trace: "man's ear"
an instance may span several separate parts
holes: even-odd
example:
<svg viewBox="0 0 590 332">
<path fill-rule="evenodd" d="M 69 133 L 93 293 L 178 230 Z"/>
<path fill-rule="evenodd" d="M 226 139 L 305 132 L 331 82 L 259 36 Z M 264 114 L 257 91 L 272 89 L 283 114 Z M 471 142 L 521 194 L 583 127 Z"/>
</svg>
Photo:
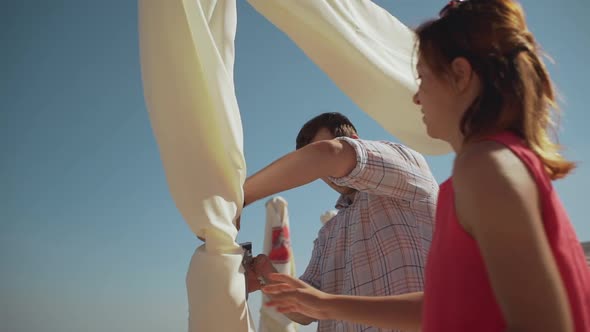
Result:
<svg viewBox="0 0 590 332">
<path fill-rule="evenodd" d="M 460 92 L 464 92 L 468 88 L 470 83 L 472 79 L 473 69 L 470 63 L 466 58 L 462 57 L 457 57 L 452 61 L 451 66 L 451 70 L 453 82 L 456 89 Z"/>
</svg>

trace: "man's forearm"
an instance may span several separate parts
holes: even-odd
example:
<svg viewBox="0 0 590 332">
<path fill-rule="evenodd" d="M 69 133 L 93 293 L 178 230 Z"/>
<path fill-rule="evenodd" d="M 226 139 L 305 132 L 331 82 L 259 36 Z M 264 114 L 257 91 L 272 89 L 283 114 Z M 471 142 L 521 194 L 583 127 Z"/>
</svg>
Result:
<svg viewBox="0 0 590 332">
<path fill-rule="evenodd" d="M 271 195 L 307 184 L 318 179 L 330 176 L 342 176 L 347 174 L 354 167 L 356 160 L 356 155 L 353 149 L 348 144 L 337 141 L 321 141 L 309 145 L 301 149 L 288 154 L 279 159 L 247 179 L 244 185 L 245 203 L 248 204 Z"/>
<path fill-rule="evenodd" d="M 401 329 L 409 331 L 418 331 L 420 327 L 422 311 L 423 293 L 418 292 L 394 296 L 369 297 L 363 296 L 351 296 L 335 295 L 330 299 L 326 308 L 330 319 L 349 321 L 384 328 L 397 329 Z"/>
</svg>

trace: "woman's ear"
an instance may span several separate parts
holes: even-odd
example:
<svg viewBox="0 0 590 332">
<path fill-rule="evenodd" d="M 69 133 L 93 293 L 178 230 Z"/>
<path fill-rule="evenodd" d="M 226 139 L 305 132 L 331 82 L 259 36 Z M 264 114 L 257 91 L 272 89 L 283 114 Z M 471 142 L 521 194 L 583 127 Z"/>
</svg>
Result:
<svg viewBox="0 0 590 332">
<path fill-rule="evenodd" d="M 462 57 L 457 57 L 452 61 L 451 66 L 451 71 L 454 85 L 458 92 L 463 92 L 470 87 L 469 86 L 472 82 L 472 76 L 473 72 L 472 67 L 470 63 L 466 58 Z"/>
</svg>

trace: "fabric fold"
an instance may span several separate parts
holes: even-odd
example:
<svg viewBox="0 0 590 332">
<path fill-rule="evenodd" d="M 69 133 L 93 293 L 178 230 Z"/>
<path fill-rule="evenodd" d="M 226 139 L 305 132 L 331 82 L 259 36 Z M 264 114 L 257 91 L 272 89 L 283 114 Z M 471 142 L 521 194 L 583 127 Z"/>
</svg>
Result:
<svg viewBox="0 0 590 332">
<path fill-rule="evenodd" d="M 246 170 L 243 154 L 243 136 L 240 116 L 233 83 L 234 43 L 237 17 L 235 0 L 139 0 L 139 27 L 141 66 L 145 98 L 153 131 L 157 142 L 170 192 L 176 206 L 192 231 L 207 242 L 194 252 L 186 278 L 189 308 L 189 331 L 229 331 L 248 332 L 255 330 L 248 310 L 244 272 L 242 265 L 243 250 L 235 241 L 238 232 L 234 224 L 243 206 L 243 186 Z"/>
<path fill-rule="evenodd" d="M 426 154 L 442 154 L 451 152 L 451 148 L 446 142 L 430 138 L 422 121 L 422 115 L 418 106 L 413 103 L 412 98 L 417 89 L 416 76 L 413 68 L 415 39 L 412 31 L 384 9 L 367 0 L 247 0 L 255 9 L 289 37 L 320 69 L 324 71 L 343 92 L 361 109 L 374 119 L 385 129 L 409 147 Z"/>
<path fill-rule="evenodd" d="M 145 97 L 153 130 L 159 149 L 170 191 L 178 209 L 194 233 L 201 238 L 206 238 L 206 245 L 209 251 L 223 253 L 239 248 L 235 240 L 238 231 L 233 224 L 243 205 L 243 186 L 246 170 L 243 154 L 243 134 L 233 81 L 234 45 L 236 26 L 236 1 L 194 0 L 173 1 L 139 0 L 139 7 L 141 64 Z"/>
</svg>

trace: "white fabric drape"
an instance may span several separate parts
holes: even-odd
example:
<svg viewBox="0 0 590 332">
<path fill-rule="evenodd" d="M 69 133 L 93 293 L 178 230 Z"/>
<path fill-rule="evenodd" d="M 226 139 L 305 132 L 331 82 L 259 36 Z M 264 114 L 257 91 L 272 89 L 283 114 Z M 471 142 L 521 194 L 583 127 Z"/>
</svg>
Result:
<svg viewBox="0 0 590 332">
<path fill-rule="evenodd" d="M 243 185 L 246 173 L 241 122 L 233 84 L 234 42 L 237 19 L 235 0 L 139 0 L 139 21 L 141 64 L 145 98 L 154 134 L 158 145 L 172 198 L 191 230 L 198 236 L 206 239 L 206 244 L 196 249 L 187 274 L 187 285 L 189 305 L 189 331 L 254 331 L 245 296 L 245 281 L 241 264 L 242 250 L 235 241 L 237 234 L 234 222 L 243 204 Z M 412 33 L 393 17 L 369 1 L 355 0 L 249 0 L 254 7 L 285 32 L 318 64 L 355 103 L 394 135 L 410 146 L 425 153 L 441 153 L 449 150 L 447 144 L 427 138 L 416 107 L 410 102 L 415 86 L 411 68 Z"/>
<path fill-rule="evenodd" d="M 445 142 L 428 137 L 418 106 L 411 101 L 417 87 L 413 65 L 414 33 L 385 10 L 368 0 L 247 0 L 253 7 L 292 39 L 312 61 L 316 63 L 351 100 L 389 132 L 411 148 L 426 154 L 443 154 L 451 151 L 451 147 Z"/>
<path fill-rule="evenodd" d="M 189 331 L 207 332 L 212 331 L 254 331 L 254 326 L 249 313 L 245 297 L 245 280 L 242 265 L 242 250 L 236 242 L 237 230 L 233 223 L 243 204 L 243 185 L 246 173 L 241 122 L 233 84 L 234 43 L 237 16 L 235 0 L 139 0 L 139 25 L 142 74 L 146 103 L 172 197 L 184 219 L 196 235 L 206 239 L 206 244 L 198 248 L 192 258 L 186 280 L 189 305 Z"/>
<path fill-rule="evenodd" d="M 292 243 L 290 237 L 288 206 L 287 201 L 283 198 L 278 196 L 270 199 L 266 202 L 266 222 L 263 247 L 263 253 L 269 257 L 273 265 L 279 273 L 283 273 L 296 277 L 294 258 L 292 254 Z M 285 316 L 279 313 L 273 308 L 267 307 L 263 304 L 270 300 L 263 293 L 262 298 L 262 305 L 260 311 L 260 317 L 259 332 L 295 332 L 297 329 L 297 324 L 292 322 Z"/>
</svg>

